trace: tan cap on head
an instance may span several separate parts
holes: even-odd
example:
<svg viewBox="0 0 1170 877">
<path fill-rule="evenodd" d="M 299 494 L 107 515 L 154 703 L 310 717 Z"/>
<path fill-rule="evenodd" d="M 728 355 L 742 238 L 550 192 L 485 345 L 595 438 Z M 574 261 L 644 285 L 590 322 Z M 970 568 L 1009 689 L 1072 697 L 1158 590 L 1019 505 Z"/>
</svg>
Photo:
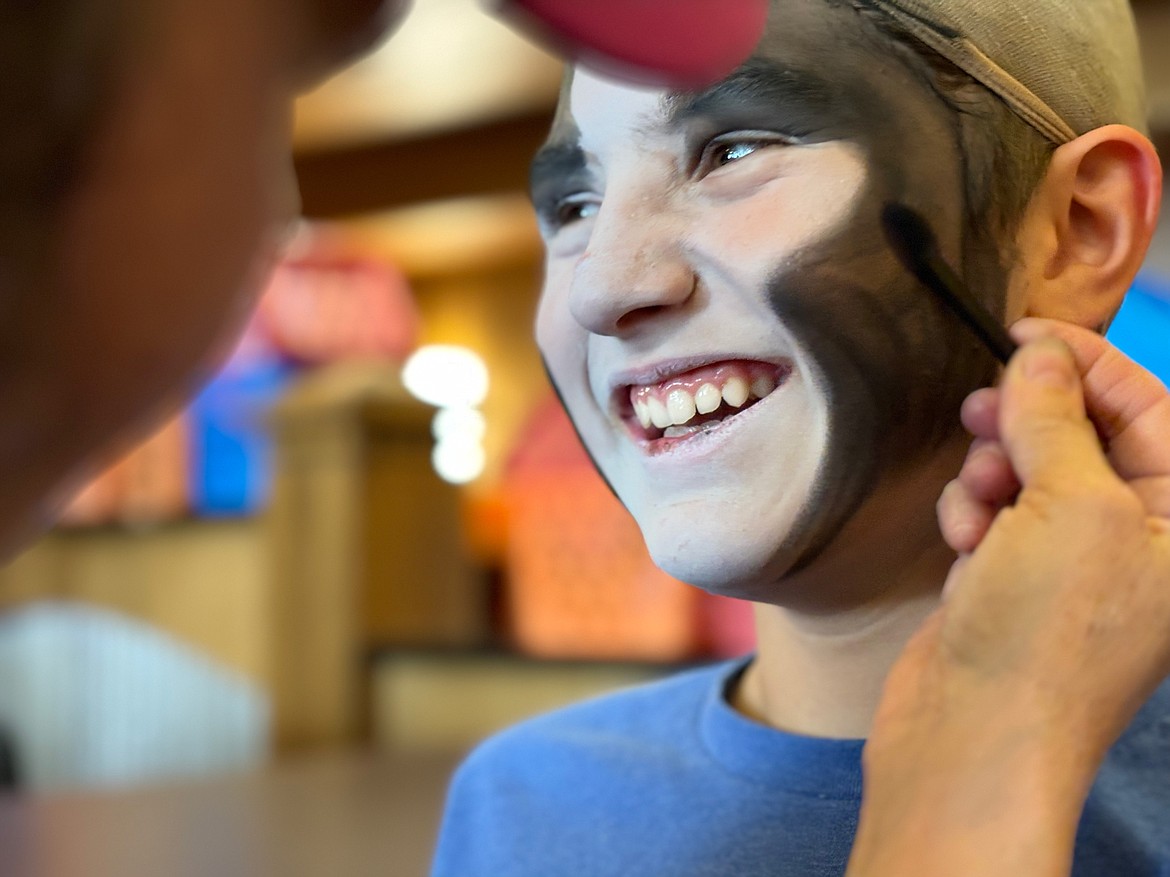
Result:
<svg viewBox="0 0 1170 877">
<path fill-rule="evenodd" d="M 1147 109 L 1138 39 L 1129 0 L 859 0 L 881 12 L 1005 100 L 1014 111 L 1056 144 L 1066 143 L 1091 130 L 1118 122 L 1145 131 L 1147 127 Z"/>
</svg>

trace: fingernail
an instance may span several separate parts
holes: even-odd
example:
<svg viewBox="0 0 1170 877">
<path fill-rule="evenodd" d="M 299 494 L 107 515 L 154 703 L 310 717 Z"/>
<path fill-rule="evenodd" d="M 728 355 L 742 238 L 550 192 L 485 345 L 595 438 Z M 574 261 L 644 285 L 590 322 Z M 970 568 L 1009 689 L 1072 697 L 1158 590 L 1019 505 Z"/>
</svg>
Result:
<svg viewBox="0 0 1170 877">
<path fill-rule="evenodd" d="M 1023 350 L 1025 357 L 1023 364 L 1023 373 L 1028 380 L 1047 386 L 1060 389 L 1070 389 L 1076 384 L 1075 368 L 1069 352 L 1063 343 L 1055 339 L 1042 339 L 1026 346 Z"/>
</svg>

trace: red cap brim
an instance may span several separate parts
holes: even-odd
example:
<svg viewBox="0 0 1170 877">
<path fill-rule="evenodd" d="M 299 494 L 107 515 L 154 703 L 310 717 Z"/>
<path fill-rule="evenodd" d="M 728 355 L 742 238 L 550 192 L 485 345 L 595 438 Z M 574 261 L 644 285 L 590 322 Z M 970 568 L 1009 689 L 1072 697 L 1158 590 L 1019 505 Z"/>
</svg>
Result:
<svg viewBox="0 0 1170 877">
<path fill-rule="evenodd" d="M 488 0 L 504 18 L 563 55 L 607 73 L 638 82 L 687 89 L 701 88 L 722 78 L 739 66 L 754 50 L 764 30 L 770 0 Z"/>
</svg>

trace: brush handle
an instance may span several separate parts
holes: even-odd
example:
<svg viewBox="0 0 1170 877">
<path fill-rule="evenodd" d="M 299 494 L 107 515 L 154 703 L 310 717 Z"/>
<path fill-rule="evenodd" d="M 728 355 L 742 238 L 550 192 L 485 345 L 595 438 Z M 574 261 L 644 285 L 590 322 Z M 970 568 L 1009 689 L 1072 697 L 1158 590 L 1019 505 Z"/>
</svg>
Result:
<svg viewBox="0 0 1170 877">
<path fill-rule="evenodd" d="M 1018 347 L 1006 329 L 966 288 L 956 272 L 935 252 L 923 255 L 917 262 L 915 273 L 919 280 L 934 292 L 977 335 L 987 348 L 1005 366 Z"/>
<path fill-rule="evenodd" d="M 1004 327 L 970 291 L 958 275 L 941 256 L 936 237 L 925 218 L 905 204 L 890 202 L 883 206 L 881 216 L 882 228 L 893 251 L 905 268 L 949 307 L 1001 363 L 1006 364 L 1016 350 L 1016 345 Z"/>
</svg>

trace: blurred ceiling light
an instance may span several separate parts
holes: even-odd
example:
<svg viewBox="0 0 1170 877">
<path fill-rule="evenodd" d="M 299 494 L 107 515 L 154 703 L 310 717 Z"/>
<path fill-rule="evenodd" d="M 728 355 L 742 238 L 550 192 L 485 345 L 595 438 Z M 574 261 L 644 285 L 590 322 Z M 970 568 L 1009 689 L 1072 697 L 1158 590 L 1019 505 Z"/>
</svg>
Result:
<svg viewBox="0 0 1170 877">
<path fill-rule="evenodd" d="M 489 383 L 487 366 L 480 356 L 469 349 L 454 345 L 429 345 L 420 348 L 408 358 L 403 368 L 402 379 L 407 390 L 420 400 L 440 408 L 473 408 L 481 404 L 486 396 Z"/>
<path fill-rule="evenodd" d="M 436 472 L 443 480 L 453 484 L 466 484 L 474 480 L 483 472 L 486 458 L 482 445 L 473 441 L 441 441 L 435 447 L 432 453 L 432 463 Z"/>
<path fill-rule="evenodd" d="M 482 440 L 486 431 L 486 421 L 483 414 L 477 409 L 469 407 L 442 408 L 436 413 L 432 426 L 432 432 L 436 442 L 453 441 L 465 441 L 478 442 Z"/>
</svg>

